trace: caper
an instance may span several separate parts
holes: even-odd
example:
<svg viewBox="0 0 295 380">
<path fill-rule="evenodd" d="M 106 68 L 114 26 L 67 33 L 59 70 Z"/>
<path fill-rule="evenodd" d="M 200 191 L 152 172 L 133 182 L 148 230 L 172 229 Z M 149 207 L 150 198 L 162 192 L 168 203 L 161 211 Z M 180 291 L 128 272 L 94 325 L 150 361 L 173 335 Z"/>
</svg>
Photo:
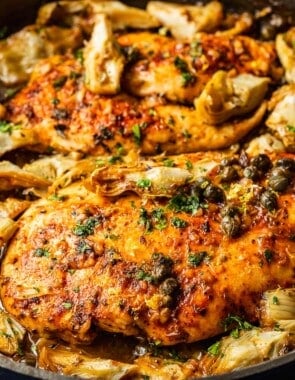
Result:
<svg viewBox="0 0 295 380">
<path fill-rule="evenodd" d="M 260 173 L 256 166 L 253 165 L 249 165 L 244 169 L 243 173 L 245 177 L 252 180 L 256 180 L 259 179 L 260 175 Z"/>
<path fill-rule="evenodd" d="M 229 166 L 234 164 L 238 164 L 238 162 L 237 158 L 233 157 L 225 157 L 227 158 L 223 158 L 220 163 L 221 163 L 222 166 Z"/>
<path fill-rule="evenodd" d="M 227 236 L 231 237 L 235 237 L 239 235 L 241 230 L 241 221 L 239 216 L 237 215 L 232 216 L 228 215 L 226 215 L 222 218 L 221 223 L 221 225 L 222 229 Z"/>
<path fill-rule="evenodd" d="M 251 164 L 257 168 L 257 169 L 262 171 L 265 172 L 269 170 L 272 166 L 272 164 L 270 158 L 265 154 L 260 154 L 256 156 L 251 160 Z"/>
<path fill-rule="evenodd" d="M 211 184 L 209 185 L 208 185 L 204 191 L 203 196 L 204 194 L 205 199 L 214 203 L 218 203 L 223 201 L 225 198 L 223 190 L 217 186 Z"/>
<path fill-rule="evenodd" d="M 274 192 L 270 190 L 265 190 L 261 195 L 260 197 L 260 201 L 263 206 L 264 207 L 270 211 L 271 211 L 277 208 L 277 198 Z"/>
<path fill-rule="evenodd" d="M 221 172 L 221 182 L 231 182 L 235 180 L 239 177 L 238 174 L 237 170 L 232 166 L 225 166 Z"/>
<path fill-rule="evenodd" d="M 170 277 L 163 281 L 159 288 L 160 292 L 166 295 L 170 295 L 174 293 L 178 289 L 179 285 L 176 279 L 172 277 Z"/>
<path fill-rule="evenodd" d="M 295 172 L 295 160 L 290 158 L 282 158 L 277 161 L 276 164 L 277 167 L 281 167 L 288 170 L 292 172 Z"/>
<path fill-rule="evenodd" d="M 284 170 L 283 168 L 278 167 L 273 169 L 269 178 L 269 185 L 274 191 L 281 192 L 285 191 L 288 186 L 290 182 L 288 170 Z"/>
<path fill-rule="evenodd" d="M 232 205 L 228 205 L 221 209 L 221 215 L 222 217 L 227 216 L 234 217 L 234 216 L 239 214 L 239 210 L 238 207 Z"/>
<path fill-rule="evenodd" d="M 153 266 L 151 272 L 152 276 L 154 277 L 156 281 L 159 281 L 167 277 L 172 274 L 171 273 L 173 264 L 173 262 L 169 257 L 165 257 L 164 255 L 157 253 L 153 255 Z"/>
</svg>

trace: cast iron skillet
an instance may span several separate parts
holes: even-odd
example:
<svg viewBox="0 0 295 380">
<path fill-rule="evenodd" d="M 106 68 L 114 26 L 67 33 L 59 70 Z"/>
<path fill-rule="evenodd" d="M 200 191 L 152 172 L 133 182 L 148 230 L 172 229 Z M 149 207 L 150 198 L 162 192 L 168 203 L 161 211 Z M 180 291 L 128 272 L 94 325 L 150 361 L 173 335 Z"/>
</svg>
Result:
<svg viewBox="0 0 295 380">
<path fill-rule="evenodd" d="M 223 375 L 205 377 L 204 380 L 257 380 L 261 379 L 274 380 L 294 380 L 295 376 L 295 350 L 279 358 L 255 365 Z M 275 31 L 279 31 L 291 25 L 295 25 L 295 0 L 221 0 L 227 9 L 232 9 L 240 11 L 247 10 L 253 12 L 266 6 L 271 6 L 273 10 L 273 15 L 279 15 L 279 19 L 270 15 L 268 20 L 263 20 L 255 26 L 259 29 L 262 27 L 263 22 L 270 22 Z M 10 32 L 34 21 L 37 10 L 41 3 L 47 2 L 40 0 L 0 0 L 0 27 L 7 25 Z M 0 354 L 0 379 L 19 380 L 39 379 L 54 380 L 73 380 L 73 377 L 69 377 L 60 375 L 29 366 L 23 363 L 15 362 L 4 355 Z M 148 0 L 125 0 L 124 2 L 130 5 L 144 7 Z M 180 3 L 196 3 L 196 1 L 190 0 L 169 0 Z"/>
</svg>

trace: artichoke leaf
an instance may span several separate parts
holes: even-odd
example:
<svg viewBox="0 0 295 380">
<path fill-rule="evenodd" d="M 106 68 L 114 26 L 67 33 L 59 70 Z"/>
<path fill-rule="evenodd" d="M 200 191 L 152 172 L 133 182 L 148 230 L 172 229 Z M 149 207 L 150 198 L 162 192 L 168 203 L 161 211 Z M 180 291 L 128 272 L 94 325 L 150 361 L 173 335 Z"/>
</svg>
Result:
<svg viewBox="0 0 295 380">
<path fill-rule="evenodd" d="M 17 229 L 18 227 L 16 222 L 10 218 L 6 217 L 0 217 L 0 247 L 7 243 Z"/>
<path fill-rule="evenodd" d="M 232 117 L 246 114 L 252 111 L 261 104 L 268 87 L 269 78 L 264 77 L 260 78 L 250 74 L 241 74 L 233 78 L 228 77 L 227 73 L 220 70 L 215 73 L 209 82 L 208 82 L 200 96 L 194 101 L 197 115 L 204 123 L 216 125 L 221 124 Z"/>
<path fill-rule="evenodd" d="M 8 161 L 2 161 L 0 164 L 0 190 L 8 190 L 19 187 L 24 188 L 30 187 L 45 188 L 47 187 L 52 183 L 46 179 L 22 169 Z"/>
<path fill-rule="evenodd" d="M 52 341 L 47 341 L 44 339 L 40 339 L 37 343 L 38 356 L 37 361 L 39 367 L 48 370 L 61 373 L 65 375 L 78 376 L 82 378 L 89 379 L 118 380 L 123 378 L 128 375 L 132 375 L 137 369 L 136 365 L 127 364 L 112 360 L 93 357 L 77 349 L 59 344 L 52 344 Z"/>
<path fill-rule="evenodd" d="M 202 359 L 210 374 L 219 374 L 235 370 L 259 363 L 264 361 L 278 357 L 286 353 L 292 344 L 292 339 L 289 333 L 285 331 L 264 330 L 259 328 L 248 331 L 240 331 L 239 337 L 229 336 L 221 339 L 216 346 L 217 348 L 213 355 L 209 353 Z"/>
<path fill-rule="evenodd" d="M 112 31 L 112 26 L 111 22 L 105 14 L 100 14 L 96 16 L 96 21 L 91 38 L 84 50 L 85 82 L 86 87 L 91 91 L 98 94 L 107 95 L 116 94 L 120 89 L 120 83 L 121 77 L 124 67 L 124 57 L 115 42 Z"/>
<path fill-rule="evenodd" d="M 14 319 L 7 313 L 1 310 L 0 311 L 0 352 L 1 352 L 7 355 L 12 355 L 17 353 L 21 349 L 21 345 L 25 335 L 25 329 Z"/>
<path fill-rule="evenodd" d="M 168 197 L 174 194 L 178 188 L 188 182 L 192 177 L 191 173 L 186 169 L 174 167 L 168 167 L 162 166 L 147 168 L 143 166 L 141 167 L 105 167 L 98 169 L 91 175 L 90 182 L 90 189 L 95 192 L 105 196 L 116 196 L 128 191 L 132 191 L 140 195 L 144 194 L 150 197 L 160 197 L 164 196 Z"/>
<path fill-rule="evenodd" d="M 280 138 L 284 145 L 287 151 L 294 152 L 295 150 L 295 84 L 287 85 L 282 87 L 274 93 L 269 103 L 269 108 L 272 112 L 266 121 L 266 125 L 273 131 L 276 136 Z"/>
<path fill-rule="evenodd" d="M 217 1 L 212 1 L 205 5 L 182 5 L 158 1 L 150 1 L 147 6 L 147 11 L 157 19 L 169 30 L 171 31 L 172 35 L 178 39 L 185 40 L 192 40 L 197 32 L 211 32 L 217 29 L 221 24 L 223 16 L 223 9 L 221 3 Z"/>
<path fill-rule="evenodd" d="M 285 75 L 287 82 L 291 83 L 295 83 L 295 51 L 294 47 L 295 33 L 295 26 L 290 29 L 284 34 L 278 34 L 275 43 L 277 52 L 280 60 L 285 70 Z"/>
<path fill-rule="evenodd" d="M 267 291 L 263 294 L 262 307 L 262 316 L 261 320 L 263 325 L 267 326 L 271 325 L 280 324 L 283 320 L 288 321 L 292 320 L 295 321 L 295 288 L 283 289 L 278 289 Z"/>
</svg>

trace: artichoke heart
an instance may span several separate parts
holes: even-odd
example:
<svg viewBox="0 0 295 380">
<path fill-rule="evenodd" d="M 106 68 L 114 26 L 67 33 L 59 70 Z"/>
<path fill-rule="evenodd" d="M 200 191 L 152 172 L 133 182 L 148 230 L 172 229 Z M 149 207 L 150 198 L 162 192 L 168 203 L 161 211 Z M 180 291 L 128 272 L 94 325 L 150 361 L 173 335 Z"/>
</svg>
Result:
<svg viewBox="0 0 295 380">
<path fill-rule="evenodd" d="M 96 23 L 91 38 L 84 51 L 85 77 L 85 85 L 92 92 L 100 94 L 116 94 L 120 89 L 120 83 L 121 77 L 124 67 L 124 57 L 118 48 L 113 37 L 112 30 L 112 26 L 111 22 L 106 15 L 102 14 L 96 15 Z"/>
<path fill-rule="evenodd" d="M 0 311 L 0 352 L 8 355 L 12 355 L 18 352 L 21 348 L 21 344 L 25 335 L 25 329 L 15 320 L 7 313 L 3 311 Z"/>
<path fill-rule="evenodd" d="M 200 97 L 196 99 L 194 103 L 199 119 L 208 124 L 218 125 L 232 117 L 246 114 L 252 111 L 261 104 L 268 87 L 269 78 L 263 77 L 260 78 L 250 74 L 241 74 L 234 78 L 228 77 L 227 73 L 220 70 L 215 73 L 212 78 L 207 84 Z"/>
<path fill-rule="evenodd" d="M 289 289 L 280 289 L 272 290 L 265 292 L 263 296 L 262 307 L 262 323 L 267 326 L 270 325 L 278 325 L 282 328 L 282 322 L 285 321 L 289 323 L 284 323 L 285 327 L 290 326 L 291 330 L 294 329 L 291 322 L 293 322 L 293 326 L 295 323 L 295 288 L 291 288 Z"/>
<path fill-rule="evenodd" d="M 291 344 L 291 339 L 289 333 L 285 331 L 275 331 L 259 329 L 254 329 L 249 331 L 241 331 L 239 337 L 237 338 L 231 336 L 223 338 L 218 345 L 218 352 L 214 353 L 215 356 L 210 358 L 210 354 L 204 358 L 204 361 L 210 369 L 210 373 L 218 374 L 235 370 L 259 363 L 269 359 L 273 359 L 282 355 L 285 354 Z"/>
<path fill-rule="evenodd" d="M 0 247 L 10 239 L 16 230 L 17 228 L 17 223 L 10 218 L 6 217 L 0 217 Z"/>
<path fill-rule="evenodd" d="M 179 39 L 193 39 L 196 33 L 200 31 L 209 32 L 216 30 L 221 24 L 223 15 L 223 11 L 221 3 L 217 1 L 212 1 L 205 5 L 182 5 L 164 2 L 162 1 L 150 1 L 147 6 L 147 11 L 162 23 L 167 28 L 170 30 L 173 36 Z"/>
<path fill-rule="evenodd" d="M 126 364 L 111 360 L 96 358 L 86 354 L 79 350 L 62 345 L 51 344 L 53 343 L 42 339 L 37 343 L 38 353 L 38 367 L 67 375 L 78 376 L 82 378 L 90 379 L 118 380 L 123 378 L 127 375 L 130 375 L 136 371 L 137 367 L 136 365 Z"/>
<path fill-rule="evenodd" d="M 97 193 L 107 196 L 116 196 L 128 191 L 132 191 L 138 194 L 144 194 L 151 197 L 157 197 L 164 196 L 168 197 L 173 195 L 178 188 L 188 182 L 192 177 L 191 173 L 185 169 L 174 167 L 156 167 L 148 168 L 137 166 L 139 167 L 104 167 L 96 170 L 90 178 L 90 189 L 95 191 Z"/>
<path fill-rule="evenodd" d="M 276 38 L 276 49 L 280 60 L 285 70 L 285 75 L 287 82 L 291 83 L 295 83 L 295 52 L 294 48 L 295 32 L 295 27 L 292 27 L 287 33 L 283 34 L 278 34 Z"/>
</svg>

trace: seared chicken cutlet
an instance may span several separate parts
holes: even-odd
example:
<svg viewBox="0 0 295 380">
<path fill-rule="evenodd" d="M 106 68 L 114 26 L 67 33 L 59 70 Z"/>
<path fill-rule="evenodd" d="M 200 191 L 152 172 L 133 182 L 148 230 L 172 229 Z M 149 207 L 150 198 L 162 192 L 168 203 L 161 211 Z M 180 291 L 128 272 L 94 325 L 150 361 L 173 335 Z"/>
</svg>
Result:
<svg viewBox="0 0 295 380">
<path fill-rule="evenodd" d="M 211 337 L 223 331 L 223 321 L 230 315 L 238 315 L 251 322 L 259 321 L 261 294 L 267 290 L 294 286 L 295 250 L 294 235 L 295 229 L 294 210 L 294 155 L 272 157 L 260 155 L 251 159 L 243 157 L 243 164 L 236 158 L 230 162 L 209 154 L 175 157 L 174 167 L 148 163 L 136 173 L 136 168 L 117 167 L 118 190 L 115 194 L 112 185 L 116 177 L 113 167 L 105 168 L 102 177 L 100 169 L 91 175 L 84 185 L 80 182 L 59 192 L 57 196 L 35 202 L 19 220 L 19 228 L 8 247 L 1 269 L 1 297 L 4 307 L 25 327 L 42 335 L 49 333 L 74 342 L 90 342 L 98 329 L 137 336 L 141 335 L 165 345 L 172 345 L 179 342 L 191 342 Z M 127 188 L 121 185 L 128 182 Z"/>
<path fill-rule="evenodd" d="M 88 91 L 84 82 L 84 72 L 82 64 L 70 56 L 56 56 L 41 62 L 34 72 L 28 85 L 7 104 L 6 122 L 15 124 L 17 128 L 10 136 L 0 137 L 0 153 L 22 146 L 30 146 L 43 152 L 50 148 L 63 152 L 77 151 L 96 155 L 116 153 L 117 148 L 123 146 L 127 150 L 140 148 L 142 154 L 153 154 L 165 151 L 172 154 L 225 148 L 238 141 L 261 122 L 267 106 L 263 101 L 267 88 L 271 65 L 253 70 L 249 61 L 241 65 L 229 51 L 224 57 L 220 55 L 217 66 L 212 60 L 209 70 L 202 69 L 198 72 L 199 78 L 187 84 L 187 89 L 196 86 L 196 91 L 190 99 L 197 95 L 194 108 L 173 104 L 167 104 L 163 98 L 158 96 L 152 98 L 140 99 L 122 92 L 113 96 L 104 96 Z M 170 77 L 180 81 L 174 89 L 184 91 L 183 78 L 191 78 L 187 64 L 177 53 L 177 45 L 172 40 L 174 60 L 167 61 L 171 70 L 178 72 Z M 240 75 L 233 77 L 218 69 L 228 68 L 229 64 Z M 162 88 L 162 77 L 160 82 L 155 78 L 150 82 Z M 204 116 L 204 108 L 207 113 L 218 114 L 217 118 Z M 260 48 L 255 41 L 250 39 L 254 46 L 252 54 Z M 156 95 L 161 95 L 161 91 L 155 87 L 151 92 Z M 156 37 L 151 37 L 159 48 L 160 44 Z M 132 87 L 132 82 L 127 73 L 126 78 Z M 209 47 L 208 56 L 212 54 Z M 251 73 L 262 75 L 261 77 Z"/>
</svg>

